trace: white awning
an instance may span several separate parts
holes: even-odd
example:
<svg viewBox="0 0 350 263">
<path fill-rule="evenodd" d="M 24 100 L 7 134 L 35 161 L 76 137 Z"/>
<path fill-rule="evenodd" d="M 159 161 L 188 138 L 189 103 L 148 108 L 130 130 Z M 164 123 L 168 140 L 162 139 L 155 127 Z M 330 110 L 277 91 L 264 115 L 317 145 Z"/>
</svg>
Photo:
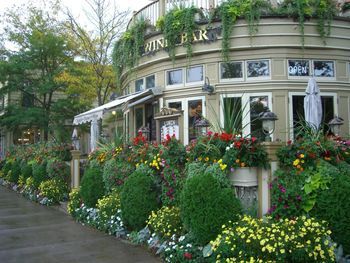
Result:
<svg viewBox="0 0 350 263">
<path fill-rule="evenodd" d="M 102 119 L 104 112 L 112 108 L 115 108 L 122 105 L 127 102 L 135 98 L 146 94 L 152 92 L 152 91 L 153 90 L 149 89 L 148 90 L 142 91 L 118 98 L 117 99 L 103 105 L 97 107 L 88 111 L 87 111 L 75 116 L 73 122 L 74 125 L 82 124 L 83 123 L 90 122 L 94 120 Z"/>
</svg>

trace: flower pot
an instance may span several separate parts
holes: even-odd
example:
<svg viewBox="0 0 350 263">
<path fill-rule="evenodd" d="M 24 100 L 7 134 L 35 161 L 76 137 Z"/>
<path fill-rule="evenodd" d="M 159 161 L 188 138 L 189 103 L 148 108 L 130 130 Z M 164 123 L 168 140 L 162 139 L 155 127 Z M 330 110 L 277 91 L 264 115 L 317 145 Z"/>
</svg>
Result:
<svg viewBox="0 0 350 263">
<path fill-rule="evenodd" d="M 230 174 L 229 178 L 233 186 L 253 187 L 258 185 L 258 180 L 257 176 L 258 170 L 257 172 L 257 167 L 243 167 L 241 168 L 235 168 L 235 170 Z"/>
</svg>

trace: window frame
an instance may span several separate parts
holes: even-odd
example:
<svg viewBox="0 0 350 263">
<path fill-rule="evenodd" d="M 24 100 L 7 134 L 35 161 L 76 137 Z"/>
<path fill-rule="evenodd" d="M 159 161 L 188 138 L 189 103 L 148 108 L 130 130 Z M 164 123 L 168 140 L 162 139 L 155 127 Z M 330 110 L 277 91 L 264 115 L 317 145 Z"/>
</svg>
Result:
<svg viewBox="0 0 350 263">
<path fill-rule="evenodd" d="M 316 80 L 321 81 L 336 80 L 336 65 L 335 60 L 316 59 L 313 59 L 312 62 L 312 75 Z M 333 76 L 331 77 L 319 76 L 315 76 L 315 69 L 314 65 L 315 61 L 326 62 L 332 62 L 333 64 Z"/>
<path fill-rule="evenodd" d="M 165 71 L 165 84 L 166 88 L 172 88 L 183 87 L 184 85 L 184 80 L 185 82 L 184 77 L 185 79 L 184 73 L 184 69 L 182 68 L 174 68 L 176 69 L 166 70 Z M 182 77 L 182 82 L 180 83 L 172 84 L 168 84 L 168 74 L 169 72 L 173 72 L 174 71 L 181 71 Z"/>
<path fill-rule="evenodd" d="M 271 59 L 254 59 L 250 60 L 246 60 L 245 63 L 245 71 L 246 81 L 250 81 L 265 80 L 270 80 L 271 78 Z M 269 75 L 267 76 L 249 77 L 248 74 L 248 64 L 252 62 L 257 62 L 259 61 L 267 61 L 268 63 Z"/>
<path fill-rule="evenodd" d="M 189 119 L 188 120 L 189 110 L 189 101 L 200 100 L 202 100 L 202 113 L 203 117 L 206 117 L 206 97 L 204 96 L 194 96 L 196 97 L 192 97 L 177 99 L 167 99 L 165 102 L 166 107 L 169 107 L 169 103 L 177 102 L 181 102 L 182 103 L 183 117 L 183 129 L 179 132 L 181 133 L 182 131 L 183 135 L 183 141 L 184 145 L 188 145 L 189 143 L 189 127 L 188 123 Z"/>
<path fill-rule="evenodd" d="M 204 65 L 194 65 L 192 66 L 186 67 L 184 71 L 185 73 L 185 84 L 186 86 L 190 86 L 194 85 L 203 84 L 205 79 L 205 72 Z M 202 77 L 203 79 L 199 81 L 193 81 L 189 82 L 188 79 L 188 70 L 192 68 L 197 68 L 200 67 L 202 68 Z"/>
<path fill-rule="evenodd" d="M 219 62 L 219 81 L 224 83 L 227 82 L 240 82 L 245 80 L 245 64 L 243 60 L 232 60 L 234 61 L 224 62 Z M 221 65 L 223 64 L 227 64 L 228 63 L 240 63 L 242 68 L 242 77 L 240 78 L 222 78 L 222 69 Z"/>
<path fill-rule="evenodd" d="M 288 122 L 289 138 L 292 140 L 294 140 L 293 118 L 293 96 L 304 96 L 306 95 L 305 92 L 300 91 L 296 92 L 292 91 L 294 92 L 288 92 L 288 118 L 289 118 Z M 323 97 L 327 96 L 329 97 L 333 97 L 333 107 L 334 115 L 337 116 L 338 116 L 338 98 L 337 93 L 333 92 L 320 92 L 320 96 Z"/>
<path fill-rule="evenodd" d="M 255 92 L 251 93 L 234 93 L 220 94 L 220 124 L 222 128 L 224 124 L 224 111 L 223 113 L 224 98 L 230 98 L 237 97 L 242 99 L 242 102 L 241 100 L 243 110 L 242 115 L 242 135 L 245 136 L 250 136 L 251 132 L 250 117 L 251 119 L 250 112 L 250 97 L 260 97 L 267 96 L 268 100 L 268 107 L 273 113 L 272 92 Z M 245 107 L 245 105 L 249 105 L 249 107 Z M 271 137 L 273 141 L 273 133 Z"/>
</svg>

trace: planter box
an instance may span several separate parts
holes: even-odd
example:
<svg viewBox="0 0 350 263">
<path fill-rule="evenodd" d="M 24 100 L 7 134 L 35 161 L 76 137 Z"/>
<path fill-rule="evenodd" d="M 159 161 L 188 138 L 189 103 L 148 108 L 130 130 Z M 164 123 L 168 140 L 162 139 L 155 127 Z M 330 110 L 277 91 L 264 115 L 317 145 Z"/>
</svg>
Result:
<svg viewBox="0 0 350 263">
<path fill-rule="evenodd" d="M 233 186 L 251 187 L 258 186 L 258 180 L 257 176 L 258 170 L 257 172 L 257 167 L 243 167 L 241 168 L 235 168 L 235 170 L 230 174 L 229 178 Z"/>
</svg>

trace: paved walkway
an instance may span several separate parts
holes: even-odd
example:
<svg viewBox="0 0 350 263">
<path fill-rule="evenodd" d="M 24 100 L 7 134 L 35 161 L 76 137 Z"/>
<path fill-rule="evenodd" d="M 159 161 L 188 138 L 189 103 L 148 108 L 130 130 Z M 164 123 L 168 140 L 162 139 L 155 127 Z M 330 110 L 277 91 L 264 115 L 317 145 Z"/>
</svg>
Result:
<svg viewBox="0 0 350 263">
<path fill-rule="evenodd" d="M 54 262 L 65 263 L 73 263 L 77 262 L 88 263 L 104 263 L 111 262 L 126 263 L 143 262 L 147 263 L 162 262 L 157 258 L 141 247 L 128 244 L 111 236 L 109 236 L 89 227 L 85 227 L 75 222 L 71 217 L 56 209 L 49 207 L 45 207 L 27 200 L 19 194 L 0 185 L 0 263 L 50 263 Z"/>
</svg>

